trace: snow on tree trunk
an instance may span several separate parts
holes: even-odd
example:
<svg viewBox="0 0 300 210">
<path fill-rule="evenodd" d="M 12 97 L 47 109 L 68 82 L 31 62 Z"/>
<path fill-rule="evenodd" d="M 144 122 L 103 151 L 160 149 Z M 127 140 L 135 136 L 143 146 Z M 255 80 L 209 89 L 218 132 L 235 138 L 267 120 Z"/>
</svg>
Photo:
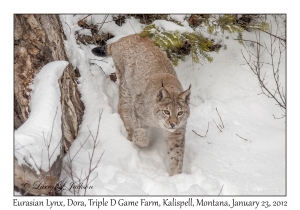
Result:
<svg viewBox="0 0 300 210">
<path fill-rule="evenodd" d="M 68 61 L 65 51 L 63 40 L 65 39 L 60 20 L 58 15 L 15 15 L 14 18 L 14 128 L 17 129 L 28 119 L 30 111 L 29 103 L 31 90 L 30 86 L 35 75 L 41 70 L 43 66 L 52 61 L 61 60 Z M 76 82 L 78 75 L 76 75 L 72 66 L 68 65 L 64 71 L 59 81 L 61 93 L 62 125 L 62 144 L 65 147 L 61 149 L 60 155 L 49 171 L 44 172 L 38 175 L 29 167 L 22 165 L 21 166 L 15 161 L 14 185 L 23 192 L 35 195 L 48 194 L 50 189 L 38 190 L 34 189 L 25 184 L 28 182 L 31 184 L 42 180 L 45 185 L 54 185 L 59 179 L 61 170 L 62 158 L 78 134 L 78 128 L 81 122 L 84 108 Z"/>
</svg>

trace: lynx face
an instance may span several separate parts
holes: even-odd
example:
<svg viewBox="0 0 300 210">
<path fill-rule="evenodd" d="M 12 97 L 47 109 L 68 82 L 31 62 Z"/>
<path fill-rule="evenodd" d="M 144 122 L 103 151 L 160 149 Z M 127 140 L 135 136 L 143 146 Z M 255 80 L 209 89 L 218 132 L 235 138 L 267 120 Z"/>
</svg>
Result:
<svg viewBox="0 0 300 210">
<path fill-rule="evenodd" d="M 168 131 L 169 132 L 173 132 L 178 128 L 184 125 L 185 125 L 190 113 L 190 110 L 188 104 L 189 104 L 190 90 L 187 90 L 180 94 L 169 94 L 169 93 L 163 86 L 159 91 L 157 95 L 157 103 L 155 107 L 154 108 L 154 114 L 155 118 L 158 122 L 159 126 L 164 130 Z"/>
</svg>

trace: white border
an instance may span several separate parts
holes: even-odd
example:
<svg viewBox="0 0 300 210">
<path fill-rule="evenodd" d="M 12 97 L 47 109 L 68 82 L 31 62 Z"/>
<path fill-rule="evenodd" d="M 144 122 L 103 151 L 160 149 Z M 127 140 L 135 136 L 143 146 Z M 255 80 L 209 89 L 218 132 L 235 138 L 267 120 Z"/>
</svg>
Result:
<svg viewBox="0 0 300 210">
<path fill-rule="evenodd" d="M 170 1 L 154 0 L 146 1 L 138 0 L 132 1 L 126 0 L 98 1 L 68 1 L 54 0 L 50 1 L 30 0 L 10 1 L 1 6 L 1 40 L 4 46 L 0 49 L 1 55 L 1 72 L 2 76 L 1 89 L 0 127 L 4 135 L 1 135 L 1 163 L 2 173 L 0 185 L 1 187 L 1 206 L 10 207 L 13 205 L 13 186 L 13 80 L 13 14 L 18 13 L 98 13 L 106 14 L 109 13 L 287 13 L 287 18 L 288 22 L 287 27 L 288 52 L 287 65 L 288 108 L 287 115 L 288 122 L 287 133 L 288 163 L 287 180 L 287 197 L 239 197 L 236 199 L 247 200 L 251 199 L 260 200 L 288 200 L 288 209 L 296 209 L 299 193 L 300 184 L 299 183 L 299 150 L 300 135 L 299 128 L 300 109 L 299 96 L 299 74 L 300 70 L 298 62 L 299 58 L 299 22 L 299 13 L 296 11 L 297 5 L 290 2 L 258 1 L 224 1 L 220 0 L 208 1 L 191 0 L 177 1 L 176 0 Z M 160 197 L 152 197 L 156 200 L 163 199 Z M 23 199 L 33 200 L 33 198 L 24 197 Z M 233 197 L 225 197 L 226 200 L 231 200 Z M 65 197 L 58 200 L 65 200 L 68 198 Z M 210 200 L 213 197 L 205 197 Z"/>
</svg>

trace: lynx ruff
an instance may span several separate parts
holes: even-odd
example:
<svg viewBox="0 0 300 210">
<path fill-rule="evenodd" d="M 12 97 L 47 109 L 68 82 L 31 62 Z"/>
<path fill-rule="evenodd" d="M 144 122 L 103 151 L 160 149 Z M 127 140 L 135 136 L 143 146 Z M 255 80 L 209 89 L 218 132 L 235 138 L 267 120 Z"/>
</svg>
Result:
<svg viewBox="0 0 300 210">
<path fill-rule="evenodd" d="M 182 172 L 183 161 L 185 142 L 185 133 L 187 121 L 190 114 L 189 102 L 191 93 L 190 88 L 184 91 L 178 79 L 172 64 L 164 52 L 157 47 L 150 38 L 143 38 L 137 34 L 133 34 L 123 38 L 114 43 L 92 49 L 93 54 L 97 56 L 112 56 L 115 65 L 117 77 L 119 78 L 119 98 L 118 111 L 123 121 L 128 134 L 128 140 L 133 141 L 134 144 L 140 147 L 147 147 L 149 144 L 149 138 L 147 135 L 147 130 L 149 126 L 158 127 L 167 132 L 167 142 L 169 161 L 169 175 L 171 176 Z"/>
</svg>

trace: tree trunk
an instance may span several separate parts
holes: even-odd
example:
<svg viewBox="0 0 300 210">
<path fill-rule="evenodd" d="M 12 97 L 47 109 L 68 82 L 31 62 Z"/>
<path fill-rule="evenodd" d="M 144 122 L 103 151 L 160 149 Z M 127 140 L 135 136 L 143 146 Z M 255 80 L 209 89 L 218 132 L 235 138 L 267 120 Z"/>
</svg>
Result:
<svg viewBox="0 0 300 210">
<path fill-rule="evenodd" d="M 31 90 L 30 87 L 34 77 L 41 69 L 46 64 L 53 61 L 60 60 L 68 61 L 65 51 L 63 40 L 65 39 L 60 20 L 58 15 L 15 15 L 14 18 L 14 129 L 19 128 L 28 118 L 30 111 L 29 103 Z M 15 160 L 15 187 L 19 188 L 21 192 L 25 192 L 29 194 L 37 195 L 44 194 L 49 194 L 49 190 L 39 191 L 35 190 L 24 183 L 30 182 L 31 186 L 34 181 L 43 181 L 45 184 L 52 185 L 58 181 L 60 175 L 63 155 L 68 149 L 78 134 L 78 128 L 81 122 L 84 109 L 76 83 L 77 77 L 72 66 L 68 65 L 58 82 L 60 86 L 61 92 L 62 120 L 62 137 L 61 142 L 63 146 L 60 155 L 48 172 L 44 172 L 38 175 L 30 167 L 20 166 Z"/>
<path fill-rule="evenodd" d="M 82 121 L 82 118 L 84 110 L 84 106 L 80 98 L 80 94 L 78 90 L 76 82 L 77 78 L 74 71 L 72 66 L 68 65 L 59 81 L 60 88 L 61 92 L 61 98 L 62 120 L 63 142 L 65 151 L 67 151 L 76 137 L 77 137 L 78 133 L 79 126 Z M 79 75 L 79 71 L 77 71 Z"/>
</svg>

